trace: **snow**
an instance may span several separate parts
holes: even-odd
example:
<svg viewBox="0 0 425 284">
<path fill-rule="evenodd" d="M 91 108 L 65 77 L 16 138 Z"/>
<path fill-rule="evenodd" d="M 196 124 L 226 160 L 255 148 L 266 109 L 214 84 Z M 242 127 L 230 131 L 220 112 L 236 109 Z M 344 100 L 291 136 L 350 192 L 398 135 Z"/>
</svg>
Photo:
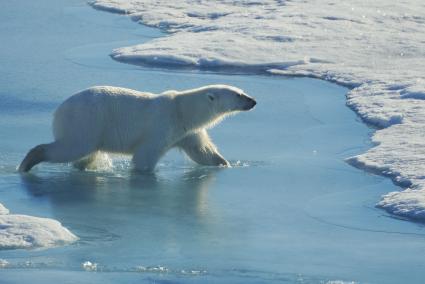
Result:
<svg viewBox="0 0 425 284">
<path fill-rule="evenodd" d="M 255 1 L 250 0 L 238 1 L 221 0 L 212 2 L 188 0 L 173 2 L 162 0 L 96 0 L 90 4 L 95 8 L 129 15 L 134 20 L 164 30 L 168 35 L 143 44 L 113 50 L 111 56 L 117 60 L 131 64 L 224 70 L 231 69 L 247 72 L 308 76 L 329 80 L 352 88 L 347 95 L 347 104 L 360 115 L 364 121 L 379 128 L 372 138 L 377 146 L 365 153 L 348 159 L 351 164 L 389 176 L 402 185 L 410 186 L 403 192 L 386 194 L 378 205 L 393 213 L 411 217 L 425 217 L 422 213 L 425 209 L 425 173 L 425 135 L 425 65 L 423 61 L 425 53 L 425 3 L 421 1 L 366 1 L 362 0 L 346 1 L 321 0 Z"/>
<path fill-rule="evenodd" d="M 384 195 L 383 199 L 379 202 L 379 206 L 393 213 L 419 219 L 425 219 L 425 210 L 424 206 L 425 202 L 425 190 L 416 190 L 408 189 L 401 192 L 392 192 Z"/>
<path fill-rule="evenodd" d="M 68 244 L 76 241 L 78 238 L 67 229 L 62 226 L 58 221 L 52 219 L 35 217 L 26 215 L 8 214 L 10 211 L 0 204 L 0 249 L 14 249 L 23 248 L 27 249 L 34 248 L 42 248 L 51 247 Z"/>
</svg>

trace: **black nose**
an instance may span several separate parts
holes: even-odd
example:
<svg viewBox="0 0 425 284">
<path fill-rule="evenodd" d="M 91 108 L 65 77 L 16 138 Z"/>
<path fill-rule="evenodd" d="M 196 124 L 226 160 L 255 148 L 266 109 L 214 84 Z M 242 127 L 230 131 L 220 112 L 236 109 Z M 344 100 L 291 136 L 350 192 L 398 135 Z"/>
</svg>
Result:
<svg viewBox="0 0 425 284">
<path fill-rule="evenodd" d="M 257 104 L 255 100 L 251 98 L 248 98 L 248 101 L 246 105 L 245 110 L 249 110 L 251 109 Z"/>
<path fill-rule="evenodd" d="M 250 98 L 249 102 L 250 106 L 250 108 L 252 108 L 257 104 L 255 100 L 251 98 Z"/>
</svg>

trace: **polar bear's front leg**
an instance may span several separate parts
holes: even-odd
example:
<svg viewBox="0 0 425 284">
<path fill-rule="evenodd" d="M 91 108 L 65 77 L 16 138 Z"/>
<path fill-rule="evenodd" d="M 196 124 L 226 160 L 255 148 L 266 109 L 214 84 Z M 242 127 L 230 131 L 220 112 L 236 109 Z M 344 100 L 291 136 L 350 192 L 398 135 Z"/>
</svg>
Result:
<svg viewBox="0 0 425 284">
<path fill-rule="evenodd" d="M 132 159 L 134 166 L 135 170 L 145 172 L 152 172 L 162 155 L 164 155 L 167 150 L 166 146 L 161 143 L 164 140 L 160 139 L 156 140 L 157 139 L 150 139 L 140 145 L 135 152 Z"/>
<path fill-rule="evenodd" d="M 188 135 L 177 143 L 176 146 L 184 150 L 187 155 L 194 161 L 199 164 L 203 165 L 216 166 L 230 166 L 229 162 L 220 154 L 208 135 L 207 130 L 203 129 L 198 132 L 193 134 Z"/>
</svg>

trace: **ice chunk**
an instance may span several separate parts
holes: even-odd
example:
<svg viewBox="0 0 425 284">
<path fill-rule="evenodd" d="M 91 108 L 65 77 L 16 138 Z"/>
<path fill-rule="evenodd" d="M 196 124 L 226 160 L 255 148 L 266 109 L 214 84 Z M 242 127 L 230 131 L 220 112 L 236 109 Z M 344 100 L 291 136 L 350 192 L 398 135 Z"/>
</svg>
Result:
<svg viewBox="0 0 425 284">
<path fill-rule="evenodd" d="M 2 213 L 0 215 L 0 249 L 37 248 L 50 247 L 63 245 L 75 242 L 78 238 L 67 229 L 61 225 L 58 221 L 52 219 L 35 217 L 26 215 L 8 214 L 8 210 L 4 206 L 0 204 L 0 209 Z"/>
</svg>

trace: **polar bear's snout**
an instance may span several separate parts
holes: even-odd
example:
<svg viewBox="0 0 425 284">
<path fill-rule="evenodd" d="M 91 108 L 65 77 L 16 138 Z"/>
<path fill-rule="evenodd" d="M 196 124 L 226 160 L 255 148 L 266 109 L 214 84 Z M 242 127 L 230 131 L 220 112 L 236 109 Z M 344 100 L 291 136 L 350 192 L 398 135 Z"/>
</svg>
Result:
<svg viewBox="0 0 425 284">
<path fill-rule="evenodd" d="M 251 110 L 257 103 L 253 98 L 247 97 L 246 97 L 244 110 Z"/>
</svg>

